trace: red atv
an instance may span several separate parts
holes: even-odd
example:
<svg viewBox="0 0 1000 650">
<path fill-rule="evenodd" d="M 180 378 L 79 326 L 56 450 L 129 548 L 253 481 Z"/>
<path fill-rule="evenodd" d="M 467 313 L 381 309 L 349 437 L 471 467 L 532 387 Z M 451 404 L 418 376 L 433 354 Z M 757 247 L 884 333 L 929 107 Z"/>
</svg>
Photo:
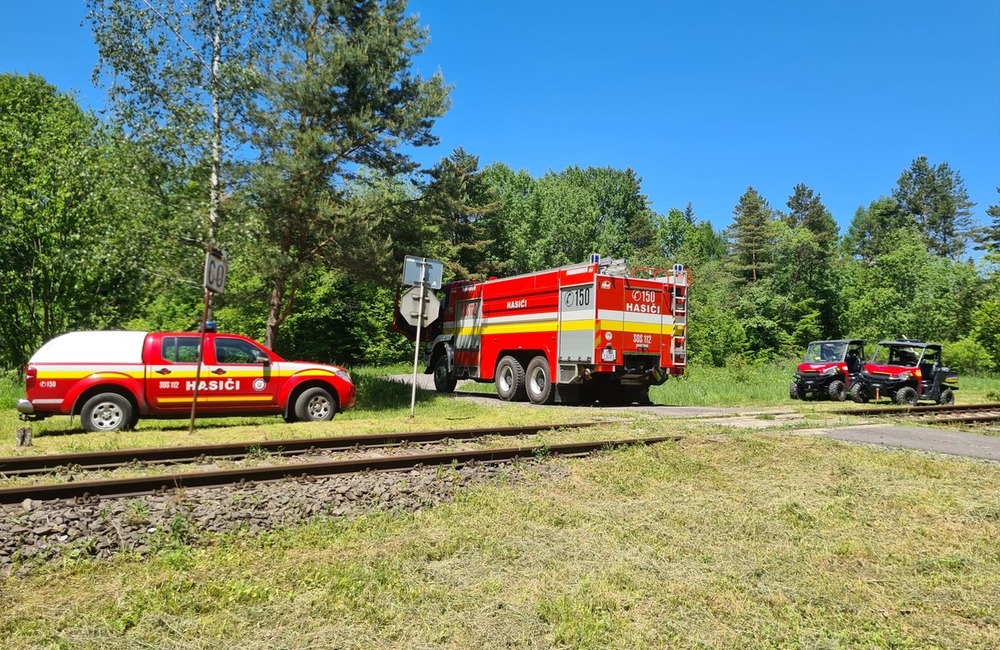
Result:
<svg viewBox="0 0 1000 650">
<path fill-rule="evenodd" d="M 870 361 L 866 363 L 851 391 L 854 401 L 860 403 L 887 398 L 901 405 L 915 405 L 920 401 L 929 401 L 944 404 L 954 404 L 954 391 L 958 389 L 959 374 L 941 365 L 942 345 L 930 344 L 915 339 L 901 339 L 893 341 L 883 341 L 878 344 Z"/>
<path fill-rule="evenodd" d="M 789 389 L 789 398 L 794 399 L 818 399 L 826 397 L 836 401 L 844 401 L 847 394 L 857 382 L 857 377 L 862 368 L 865 341 L 858 339 L 814 341 L 808 345 L 803 362 L 799 364 Z"/>
</svg>

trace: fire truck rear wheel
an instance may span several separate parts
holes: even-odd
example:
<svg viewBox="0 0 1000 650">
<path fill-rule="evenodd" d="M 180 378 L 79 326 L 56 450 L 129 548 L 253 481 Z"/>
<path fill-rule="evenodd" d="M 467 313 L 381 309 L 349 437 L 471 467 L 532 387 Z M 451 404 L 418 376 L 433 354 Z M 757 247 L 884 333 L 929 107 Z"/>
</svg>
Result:
<svg viewBox="0 0 1000 650">
<path fill-rule="evenodd" d="M 336 401 L 326 389 L 318 387 L 314 387 L 306 390 L 298 397 L 295 403 L 295 417 L 301 421 L 327 421 L 332 420 L 336 411 Z"/>
<path fill-rule="evenodd" d="M 127 398 L 115 393 L 102 393 L 87 400 L 80 413 L 82 426 L 87 432 L 130 430 L 134 425 L 133 407 Z"/>
<path fill-rule="evenodd" d="M 506 401 L 522 401 L 526 400 L 525 372 L 520 362 L 512 356 L 504 356 L 497 365 L 495 381 L 496 391 L 499 397 Z"/>
<path fill-rule="evenodd" d="M 447 356 L 441 354 L 435 362 L 433 370 L 433 378 L 436 391 L 440 393 L 450 393 L 454 392 L 457 384 L 457 378 L 453 372 L 449 372 Z"/>
<path fill-rule="evenodd" d="M 551 404 L 554 400 L 555 392 L 551 380 L 548 360 L 543 356 L 537 356 L 528 364 L 525 381 L 527 396 L 532 403 L 539 404 Z"/>
</svg>

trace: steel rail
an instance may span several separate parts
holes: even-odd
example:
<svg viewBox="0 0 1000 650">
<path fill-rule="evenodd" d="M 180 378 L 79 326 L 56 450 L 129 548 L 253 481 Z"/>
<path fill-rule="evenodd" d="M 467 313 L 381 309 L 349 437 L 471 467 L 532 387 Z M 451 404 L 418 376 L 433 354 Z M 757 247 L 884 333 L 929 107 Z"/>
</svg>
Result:
<svg viewBox="0 0 1000 650">
<path fill-rule="evenodd" d="M 831 412 L 835 414 L 863 416 L 872 415 L 882 415 L 911 414 L 942 412 L 942 413 L 983 410 L 1000 410 L 1000 403 L 988 403 L 984 404 L 954 405 L 908 406 L 891 406 L 836 410 Z"/>
<path fill-rule="evenodd" d="M 926 416 L 917 418 L 930 424 L 964 424 L 968 425 L 987 424 L 996 422 L 1000 422 L 1000 413 L 992 415 L 945 416 L 941 417 Z"/>
<path fill-rule="evenodd" d="M 591 427 L 608 422 L 579 422 L 573 423 L 425 431 L 404 433 L 371 434 L 299 439 L 257 441 L 191 446 L 146 448 L 61 454 L 9 457 L 0 457 L 0 476 L 19 476 L 51 472 L 60 467 L 71 467 L 92 470 L 120 467 L 135 462 L 168 464 L 194 463 L 209 458 L 227 458 L 238 459 L 263 452 L 278 455 L 298 455 L 320 450 L 327 451 L 344 451 L 356 448 L 393 446 L 402 444 L 436 442 L 448 439 L 462 440 L 495 435 L 502 436 L 533 435 L 546 430 L 562 428 L 568 429 Z"/>
<path fill-rule="evenodd" d="M 583 456 L 607 448 L 640 444 L 645 445 L 683 440 L 681 436 L 658 437 L 515 447 L 509 448 L 379 457 L 279 466 L 258 467 L 195 473 L 174 474 L 106 480 L 84 481 L 0 488 L 0 504 L 14 504 L 25 500 L 88 499 L 111 497 L 127 497 L 151 494 L 178 489 L 214 487 L 315 476 L 323 476 L 371 471 L 395 471 L 423 466 L 462 465 L 473 463 L 493 463 L 520 458 L 551 455 L 568 456 Z"/>
</svg>

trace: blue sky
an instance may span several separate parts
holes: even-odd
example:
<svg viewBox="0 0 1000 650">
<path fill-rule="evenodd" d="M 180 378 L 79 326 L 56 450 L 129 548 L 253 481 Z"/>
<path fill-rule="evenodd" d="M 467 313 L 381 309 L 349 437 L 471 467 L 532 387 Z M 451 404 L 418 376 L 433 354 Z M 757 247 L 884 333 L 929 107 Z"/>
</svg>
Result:
<svg viewBox="0 0 1000 650">
<path fill-rule="evenodd" d="M 1000 4 L 995 0 L 880 0 L 723 2 L 551 0 L 487 2 L 451 0 L 411 0 L 409 7 L 430 30 L 430 43 L 416 65 L 425 76 L 439 69 L 453 86 L 452 109 L 435 127 L 442 145 L 419 156 L 429 164 L 460 146 L 479 157 L 482 165 L 499 161 L 537 176 L 573 165 L 633 168 L 643 180 L 643 190 L 659 213 L 692 203 L 698 217 L 721 229 L 731 222 L 733 208 L 748 186 L 754 186 L 775 208 L 782 209 L 795 184 L 803 182 L 818 192 L 844 230 L 858 207 L 891 192 L 898 177 L 918 155 L 926 155 L 932 164 L 947 162 L 964 180 L 978 220 L 986 222 L 985 208 L 1000 201 Z M 100 107 L 104 94 L 89 81 L 96 57 L 82 2 L 0 0 L 0 72 L 39 73 L 61 90 L 73 91 L 84 106 Z"/>
</svg>

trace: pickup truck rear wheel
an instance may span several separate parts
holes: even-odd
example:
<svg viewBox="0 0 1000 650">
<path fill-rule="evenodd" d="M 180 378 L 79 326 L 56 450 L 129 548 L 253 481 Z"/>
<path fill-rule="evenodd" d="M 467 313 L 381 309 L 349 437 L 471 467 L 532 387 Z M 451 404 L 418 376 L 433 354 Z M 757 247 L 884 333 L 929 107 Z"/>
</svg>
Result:
<svg viewBox="0 0 1000 650">
<path fill-rule="evenodd" d="M 133 413 L 134 409 L 128 399 L 116 393 L 103 393 L 86 400 L 80 414 L 84 430 L 90 432 L 128 430 L 133 428 L 137 420 Z"/>
<path fill-rule="evenodd" d="M 295 403 L 295 415 L 297 420 L 304 421 L 327 421 L 332 420 L 336 411 L 336 401 L 326 389 L 318 387 L 314 387 L 306 390 L 298 397 Z"/>
</svg>

